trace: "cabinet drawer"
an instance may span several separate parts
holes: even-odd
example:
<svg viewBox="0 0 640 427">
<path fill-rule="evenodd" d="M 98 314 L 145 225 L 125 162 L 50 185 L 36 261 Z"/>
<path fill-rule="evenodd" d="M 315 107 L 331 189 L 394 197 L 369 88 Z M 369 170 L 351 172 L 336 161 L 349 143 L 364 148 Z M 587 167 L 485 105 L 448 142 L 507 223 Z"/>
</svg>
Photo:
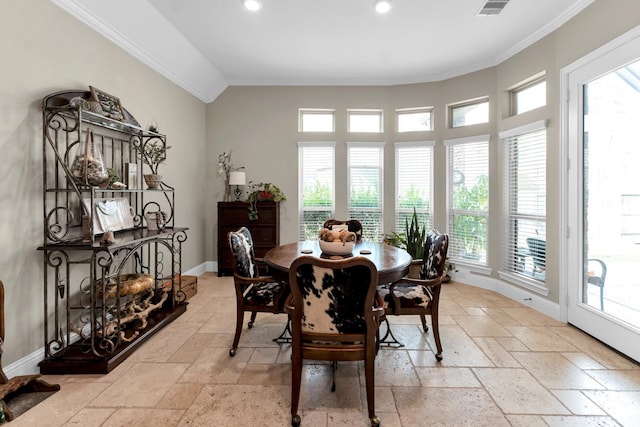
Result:
<svg viewBox="0 0 640 427">
<path fill-rule="evenodd" d="M 273 227 L 250 226 L 248 228 L 252 237 L 254 245 L 269 245 L 274 246 L 278 244 L 278 237 L 276 234 L 277 230 Z M 226 244 L 228 247 L 228 233 L 232 231 L 236 231 L 242 226 L 237 226 L 219 225 L 219 241 L 220 245 Z"/>
</svg>

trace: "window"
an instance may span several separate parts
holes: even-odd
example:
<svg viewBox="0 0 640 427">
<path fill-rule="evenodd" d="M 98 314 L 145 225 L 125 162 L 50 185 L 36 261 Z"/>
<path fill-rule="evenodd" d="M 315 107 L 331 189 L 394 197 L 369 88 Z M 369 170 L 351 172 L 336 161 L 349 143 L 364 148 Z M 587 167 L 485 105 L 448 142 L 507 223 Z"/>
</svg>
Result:
<svg viewBox="0 0 640 427">
<path fill-rule="evenodd" d="M 301 240 L 310 240 L 317 239 L 319 231 L 326 220 L 334 216 L 334 185 L 335 143 L 331 142 L 298 142 L 299 162 L 299 175 L 298 179 L 299 185 L 299 236 Z"/>
<path fill-rule="evenodd" d="M 363 225 L 363 236 L 367 239 L 373 241 L 382 241 L 383 233 L 383 143 L 347 143 L 349 192 L 348 199 L 348 219 L 358 219 Z"/>
<path fill-rule="evenodd" d="M 533 81 L 521 85 L 510 91 L 511 97 L 511 108 L 513 114 L 520 114 L 546 105 L 546 80 L 537 78 Z"/>
<path fill-rule="evenodd" d="M 433 221 L 432 217 L 433 171 L 433 148 L 436 143 L 432 142 L 417 142 L 395 143 L 396 201 L 395 232 L 400 233 L 405 231 L 407 220 L 410 224 L 414 207 L 418 215 L 419 224 L 427 229 L 432 228 Z"/>
<path fill-rule="evenodd" d="M 416 108 L 400 109 L 396 110 L 397 130 L 399 133 L 421 131 L 428 131 L 432 130 L 432 121 L 433 109 L 430 107 L 425 107 L 421 108 Z"/>
<path fill-rule="evenodd" d="M 505 175 L 504 215 L 505 221 L 503 236 L 503 270 L 509 272 L 545 283 L 546 249 L 546 138 L 545 122 L 542 121 L 499 134 L 503 144 L 504 160 L 507 169 Z"/>
<path fill-rule="evenodd" d="M 455 260 L 481 265 L 487 265 L 487 242 L 488 230 L 487 224 L 489 213 L 489 134 L 475 137 L 445 140 L 445 145 L 447 149 L 447 178 L 448 218 L 447 229 L 450 237 L 449 256 Z"/>
<path fill-rule="evenodd" d="M 335 132 L 335 111 L 330 109 L 299 109 L 299 132 Z"/>
<path fill-rule="evenodd" d="M 348 120 L 348 132 L 353 133 L 383 133 L 383 114 L 382 110 L 347 110 Z"/>
<path fill-rule="evenodd" d="M 481 99 L 473 100 L 455 104 L 449 106 L 449 113 L 450 127 L 454 128 L 468 126 L 483 123 L 488 123 L 489 119 L 489 103 L 488 98 L 483 98 Z"/>
</svg>

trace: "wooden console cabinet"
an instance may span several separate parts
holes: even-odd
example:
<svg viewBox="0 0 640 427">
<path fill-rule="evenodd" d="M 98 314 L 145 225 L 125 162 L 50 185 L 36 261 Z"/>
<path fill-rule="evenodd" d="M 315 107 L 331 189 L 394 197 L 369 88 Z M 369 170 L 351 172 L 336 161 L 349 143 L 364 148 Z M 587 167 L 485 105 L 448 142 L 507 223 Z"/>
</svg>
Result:
<svg viewBox="0 0 640 427">
<path fill-rule="evenodd" d="M 248 202 L 218 202 L 218 276 L 233 275 L 232 264 L 232 257 L 228 242 L 228 232 L 236 231 L 243 226 L 247 227 L 251 233 L 254 245 L 255 256 L 259 258 L 263 257 L 269 249 L 279 245 L 280 241 L 280 226 L 279 203 L 275 202 L 264 201 L 257 204 L 258 214 L 258 220 L 248 220 Z"/>
</svg>

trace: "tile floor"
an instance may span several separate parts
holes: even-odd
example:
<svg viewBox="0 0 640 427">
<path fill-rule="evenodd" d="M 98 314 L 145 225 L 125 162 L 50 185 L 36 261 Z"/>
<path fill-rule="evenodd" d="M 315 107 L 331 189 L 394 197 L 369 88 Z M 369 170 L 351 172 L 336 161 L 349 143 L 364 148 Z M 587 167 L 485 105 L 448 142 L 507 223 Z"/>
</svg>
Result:
<svg viewBox="0 0 640 427">
<path fill-rule="evenodd" d="M 394 332 L 407 346 L 402 349 L 381 349 L 376 360 L 376 413 L 386 427 L 447 426 L 640 426 L 640 366 L 619 355 L 578 330 L 558 322 L 498 294 L 459 283 L 449 283 L 443 287 L 440 321 L 445 360 L 438 364 L 434 358 L 432 336 L 420 334 L 418 316 L 391 317 Z M 255 328 L 244 331 L 236 357 L 227 356 L 235 321 L 235 304 L 232 278 L 208 273 L 200 276 L 198 294 L 191 299 L 186 313 L 155 336 L 108 375 L 74 376 L 45 376 L 48 381 L 61 384 L 62 390 L 10 423 L 14 426 L 290 426 L 290 345 L 278 345 L 270 341 L 282 331 L 285 315 L 259 314 Z M 331 367 L 323 362 L 307 362 L 304 369 L 300 407 L 303 426 L 368 426 L 363 365 L 357 362 L 338 364 L 336 393 L 330 393 Z"/>
</svg>

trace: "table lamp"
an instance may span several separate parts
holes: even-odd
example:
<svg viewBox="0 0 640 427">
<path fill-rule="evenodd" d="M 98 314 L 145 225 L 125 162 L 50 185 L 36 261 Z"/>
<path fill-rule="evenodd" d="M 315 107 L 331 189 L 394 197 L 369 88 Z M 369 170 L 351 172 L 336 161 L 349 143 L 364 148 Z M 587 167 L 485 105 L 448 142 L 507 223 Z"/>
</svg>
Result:
<svg viewBox="0 0 640 427">
<path fill-rule="evenodd" d="M 235 185 L 236 187 L 234 193 L 236 197 L 236 201 L 240 201 L 240 195 L 242 194 L 242 190 L 238 187 L 246 185 L 246 176 L 244 171 L 232 171 L 230 174 L 229 185 Z"/>
</svg>

